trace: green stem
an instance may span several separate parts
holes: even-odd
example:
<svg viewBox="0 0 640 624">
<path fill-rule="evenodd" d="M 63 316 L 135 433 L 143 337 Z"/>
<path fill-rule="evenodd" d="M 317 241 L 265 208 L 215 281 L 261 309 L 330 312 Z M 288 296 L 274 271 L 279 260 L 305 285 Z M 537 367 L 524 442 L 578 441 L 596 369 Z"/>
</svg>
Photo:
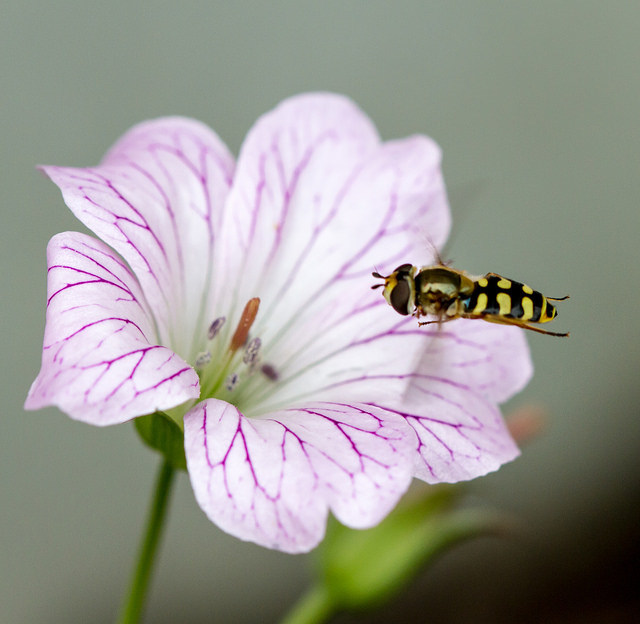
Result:
<svg viewBox="0 0 640 624">
<path fill-rule="evenodd" d="M 138 555 L 138 561 L 132 577 L 128 595 L 121 609 L 118 624 L 136 624 L 140 621 L 159 541 L 166 516 L 172 483 L 175 472 L 174 468 L 165 459 L 158 474 L 155 489 L 147 523 L 146 533 Z"/>
<path fill-rule="evenodd" d="M 335 610 L 333 602 L 328 591 L 323 586 L 317 585 L 310 588 L 298 601 L 290 612 L 286 615 L 280 624 L 318 624 L 326 621 L 334 614 Z"/>
</svg>

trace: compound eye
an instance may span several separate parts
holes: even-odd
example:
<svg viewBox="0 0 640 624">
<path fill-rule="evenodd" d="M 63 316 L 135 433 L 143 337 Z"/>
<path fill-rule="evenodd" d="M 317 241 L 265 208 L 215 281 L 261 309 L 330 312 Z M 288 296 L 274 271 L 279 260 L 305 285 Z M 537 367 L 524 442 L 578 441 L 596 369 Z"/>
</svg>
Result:
<svg viewBox="0 0 640 624">
<path fill-rule="evenodd" d="M 409 306 L 409 301 L 411 290 L 409 285 L 406 279 L 402 279 L 395 285 L 390 294 L 389 302 L 395 311 L 402 315 L 407 315 L 410 313 Z"/>
</svg>

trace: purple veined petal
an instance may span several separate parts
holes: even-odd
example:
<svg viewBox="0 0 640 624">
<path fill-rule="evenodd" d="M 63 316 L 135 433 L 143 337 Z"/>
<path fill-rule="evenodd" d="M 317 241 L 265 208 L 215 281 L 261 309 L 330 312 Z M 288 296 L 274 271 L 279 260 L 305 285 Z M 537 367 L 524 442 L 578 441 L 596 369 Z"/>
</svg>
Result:
<svg viewBox="0 0 640 624">
<path fill-rule="evenodd" d="M 324 93 L 289 99 L 258 121 L 243 145 L 216 255 L 216 266 L 221 275 L 238 275 L 234 303 L 237 313 L 251 296 L 261 298 L 261 307 L 253 332 L 262 339 L 264 357 L 279 374 L 278 389 L 270 395 L 266 411 L 311 398 L 354 402 L 380 398 L 380 394 L 398 396 L 406 386 L 406 377 L 416 366 L 424 347 L 424 336 L 406 323 L 386 304 L 379 290 L 372 291 L 374 269 L 391 270 L 398 264 L 409 261 L 418 263 L 433 256 L 433 244 L 441 245 L 449 230 L 450 218 L 440 164 L 440 150 L 429 138 L 418 136 L 382 145 L 369 119 L 348 99 Z M 219 282 L 219 298 L 229 297 L 230 288 Z"/>
<path fill-rule="evenodd" d="M 199 396 L 199 383 L 197 375 L 180 357 L 167 348 L 158 345 L 152 317 L 137 281 L 123 262 L 103 243 L 84 234 L 68 232 L 53 237 L 48 246 L 48 291 L 46 325 L 41 370 L 31 388 L 25 404 L 25 409 L 38 409 L 53 404 L 73 418 L 96 425 L 117 424 L 154 411 L 168 409 Z"/>
<path fill-rule="evenodd" d="M 475 392 L 498 404 L 506 401 L 525 387 L 533 375 L 533 366 L 527 341 L 525 331 L 519 328 L 503 326 L 473 319 L 475 320 L 459 320 L 442 326 L 432 333 L 433 339 L 423 355 L 420 370 L 438 370 L 446 377 L 473 388 Z"/>
<path fill-rule="evenodd" d="M 200 338 L 211 319 L 206 317 L 210 304 L 210 286 L 214 269 L 212 256 L 223 208 L 233 177 L 234 161 L 227 149 L 214 132 L 199 122 L 177 117 L 154 120 L 135 126 L 116 143 L 98 167 L 82 169 L 46 166 L 42 169 L 60 188 L 66 203 L 78 218 L 125 259 L 138 279 L 155 317 L 161 342 L 188 358 L 194 356 L 195 340 Z"/>
<path fill-rule="evenodd" d="M 495 470 L 520 454 L 502 418 L 497 404 L 507 399 L 522 388 L 531 377 L 532 369 L 528 346 L 522 329 L 487 324 L 479 320 L 457 320 L 428 331 L 432 339 L 404 397 L 400 411 L 415 430 L 420 441 L 419 450 L 422 460 L 417 469 L 416 476 L 430 483 L 460 481 L 474 478 Z"/>
<path fill-rule="evenodd" d="M 486 398 L 476 394 L 470 388 L 441 377 L 424 375 L 418 377 L 419 389 L 416 393 L 420 400 L 402 406 L 401 413 L 417 433 L 419 440 L 419 450 L 422 460 L 417 466 L 415 476 L 429 483 L 454 482 L 473 479 L 496 470 L 502 465 L 516 458 L 520 452 L 508 431 L 497 406 Z"/>
<path fill-rule="evenodd" d="M 328 510 L 332 511 L 340 521 L 352 527 L 363 528 L 375 525 L 391 510 L 410 483 L 414 467 L 416 442 L 414 433 L 402 419 L 365 405 L 311 404 L 303 408 L 286 410 L 260 419 L 247 419 L 234 406 L 219 400 L 210 400 L 200 403 L 185 415 L 185 445 L 189 474 L 198 503 L 212 521 L 224 530 L 239 538 L 291 553 L 305 552 L 316 546 L 323 538 Z"/>
<path fill-rule="evenodd" d="M 271 312 L 276 316 L 281 309 L 290 310 L 317 299 L 317 294 L 330 283 L 336 289 L 343 283 L 371 285 L 371 273 L 375 268 L 392 270 L 396 264 L 433 257 L 433 245 L 442 245 L 449 231 L 450 217 L 440 166 L 441 154 L 437 145 L 423 135 L 382 145 L 371 121 L 347 98 L 329 94 L 310 94 L 289 99 L 258 120 L 243 144 L 224 222 L 216 263 L 222 274 L 239 276 L 241 284 L 238 306 L 242 307 L 247 299 L 269 286 L 262 299 L 280 305 Z"/>
</svg>

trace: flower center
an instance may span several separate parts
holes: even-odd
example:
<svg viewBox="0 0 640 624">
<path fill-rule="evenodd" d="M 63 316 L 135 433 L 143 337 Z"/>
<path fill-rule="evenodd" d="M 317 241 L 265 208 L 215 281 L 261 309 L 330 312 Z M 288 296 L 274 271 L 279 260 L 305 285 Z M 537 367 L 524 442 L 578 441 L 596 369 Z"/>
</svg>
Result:
<svg viewBox="0 0 640 624">
<path fill-rule="evenodd" d="M 250 337 L 250 332 L 259 311 L 260 298 L 252 298 L 246 304 L 234 333 L 226 349 L 221 332 L 226 320 L 224 316 L 214 320 L 208 331 L 206 350 L 196 355 L 195 368 L 199 375 L 201 388 L 200 400 L 215 398 L 227 401 L 239 407 L 247 403 L 251 390 L 255 385 L 256 378 L 274 382 L 277 378 L 277 372 L 271 364 L 264 364 L 259 367 L 262 342 L 259 337 Z M 261 371 L 261 375 L 254 374 Z"/>
</svg>

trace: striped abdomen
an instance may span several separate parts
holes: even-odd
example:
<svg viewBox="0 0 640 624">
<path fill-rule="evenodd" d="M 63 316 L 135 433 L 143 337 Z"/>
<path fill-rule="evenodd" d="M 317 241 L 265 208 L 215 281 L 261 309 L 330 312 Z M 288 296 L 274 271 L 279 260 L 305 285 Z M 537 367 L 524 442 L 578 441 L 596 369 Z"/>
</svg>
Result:
<svg viewBox="0 0 640 624">
<path fill-rule="evenodd" d="M 470 318 L 481 318 L 487 316 L 495 316 L 516 319 L 538 323 L 543 323 L 553 320 L 557 314 L 555 307 L 551 304 L 545 296 L 526 285 L 494 274 L 488 274 L 475 281 L 474 289 L 470 296 L 464 299 L 462 316 Z"/>
</svg>

